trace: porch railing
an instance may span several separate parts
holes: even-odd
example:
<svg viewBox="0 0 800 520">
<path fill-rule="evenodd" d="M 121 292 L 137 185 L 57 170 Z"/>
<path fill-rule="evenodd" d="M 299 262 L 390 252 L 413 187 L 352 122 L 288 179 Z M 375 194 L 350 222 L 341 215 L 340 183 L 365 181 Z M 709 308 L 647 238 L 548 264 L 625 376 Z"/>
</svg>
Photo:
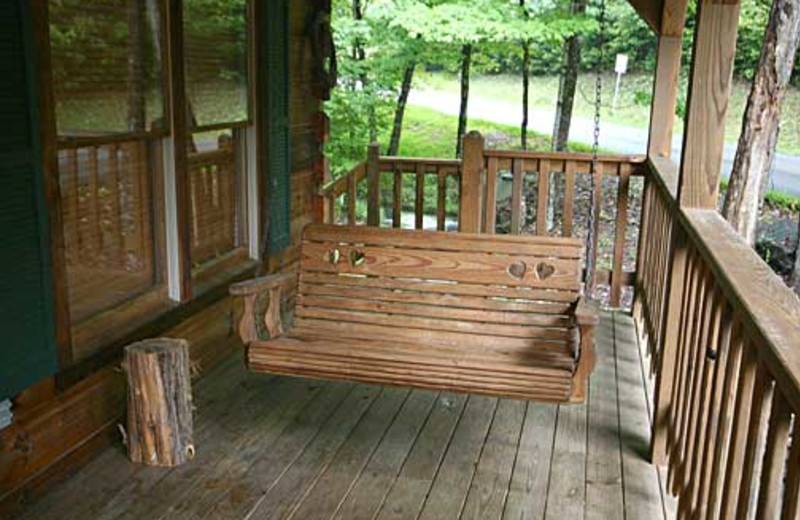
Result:
<svg viewBox="0 0 800 520">
<path fill-rule="evenodd" d="M 652 163 L 645 192 L 642 239 L 637 274 L 634 314 L 641 336 L 652 353 L 657 376 L 653 441 L 653 462 L 667 464 L 669 489 L 679 497 L 679 518 L 797 518 L 800 481 L 800 302 L 750 247 L 739 238 L 715 210 L 681 209 L 676 201 L 676 176 L 674 167 L 662 160 Z"/>
<path fill-rule="evenodd" d="M 646 167 L 643 157 L 601 155 L 592 192 L 589 175 L 592 157 L 587 154 L 559 153 L 485 149 L 481 137 L 473 135 L 465 139 L 464 160 L 393 157 L 380 156 L 377 145 L 370 146 L 367 160 L 358 164 L 344 175 L 323 187 L 321 193 L 327 204 L 326 217 L 328 222 L 341 224 L 444 229 L 457 227 L 462 230 L 489 234 L 502 233 L 550 236 L 586 237 L 589 207 L 595 205 L 594 236 L 600 236 L 599 246 L 589 253 L 598 258 L 594 277 L 596 284 L 607 287 L 609 304 L 616 306 L 623 304 L 623 289 L 633 286 L 641 193 Z M 435 193 L 435 203 L 426 203 L 426 191 Z M 632 188 L 633 181 L 637 181 L 638 191 Z M 381 208 L 387 217 L 381 221 Z"/>
</svg>

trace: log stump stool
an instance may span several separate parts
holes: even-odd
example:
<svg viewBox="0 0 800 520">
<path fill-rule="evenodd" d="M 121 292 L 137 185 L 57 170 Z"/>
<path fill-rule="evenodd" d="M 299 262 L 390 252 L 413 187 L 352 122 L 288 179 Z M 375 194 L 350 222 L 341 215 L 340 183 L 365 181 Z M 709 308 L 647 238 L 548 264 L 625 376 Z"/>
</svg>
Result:
<svg viewBox="0 0 800 520">
<path fill-rule="evenodd" d="M 194 456 L 191 384 L 188 341 L 180 339 L 157 338 L 138 342 L 126 347 L 124 364 L 128 381 L 128 412 L 127 445 L 130 459 L 134 462 L 154 466 L 170 467 L 181 465 Z"/>
</svg>

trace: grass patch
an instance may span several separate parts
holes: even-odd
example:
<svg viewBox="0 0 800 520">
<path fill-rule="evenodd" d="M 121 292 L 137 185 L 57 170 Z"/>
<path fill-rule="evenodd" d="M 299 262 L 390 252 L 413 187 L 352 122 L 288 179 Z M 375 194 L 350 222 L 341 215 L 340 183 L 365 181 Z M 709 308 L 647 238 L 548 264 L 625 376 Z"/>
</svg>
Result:
<svg viewBox="0 0 800 520">
<path fill-rule="evenodd" d="M 773 190 L 770 190 L 765 193 L 764 202 L 769 208 L 780 210 L 790 213 L 795 213 L 800 212 L 800 197 L 785 193 Z M 720 182 L 721 193 L 725 193 L 728 189 L 729 181 L 723 178 Z"/>
<path fill-rule="evenodd" d="M 399 155 L 409 157 L 454 158 L 458 123 L 457 117 L 447 115 L 432 109 L 408 105 L 405 115 Z M 469 120 L 468 131 L 477 130 L 483 134 L 488 148 L 521 149 L 520 136 L 520 129 L 516 127 L 479 120 Z M 550 137 L 529 132 L 528 141 L 528 148 L 534 150 L 550 150 Z M 575 152 L 591 152 L 591 147 L 583 144 L 571 143 L 569 149 Z M 389 132 L 384 132 L 380 140 L 381 144 L 389 143 Z"/>
<path fill-rule="evenodd" d="M 603 102 L 602 114 L 603 120 L 619 124 L 643 129 L 648 127 L 650 118 L 650 105 L 653 75 L 640 73 L 623 76 L 616 110 L 612 112 L 611 107 L 615 78 L 613 74 L 603 75 Z M 521 78 L 517 75 L 499 74 L 495 75 L 472 76 L 470 83 L 470 92 L 474 97 L 520 104 L 522 93 Z M 789 86 L 782 111 L 781 132 L 778 144 L 778 151 L 790 154 L 800 154 L 800 118 L 790 116 L 800 113 L 800 88 Z M 738 140 L 744 111 L 751 84 L 743 81 L 734 81 L 726 124 L 726 141 L 734 143 Z M 530 81 L 530 107 L 542 110 L 555 110 L 558 90 L 558 76 L 531 76 Z M 594 116 L 594 87 L 596 78 L 594 74 L 583 74 L 579 77 L 574 109 L 574 114 L 579 117 L 590 118 Z M 460 87 L 458 76 L 448 73 L 426 73 L 418 74 L 418 87 L 458 94 Z M 685 99 L 687 79 L 681 77 L 679 99 Z M 675 133 L 682 133 L 683 121 L 678 116 L 675 126 Z"/>
</svg>

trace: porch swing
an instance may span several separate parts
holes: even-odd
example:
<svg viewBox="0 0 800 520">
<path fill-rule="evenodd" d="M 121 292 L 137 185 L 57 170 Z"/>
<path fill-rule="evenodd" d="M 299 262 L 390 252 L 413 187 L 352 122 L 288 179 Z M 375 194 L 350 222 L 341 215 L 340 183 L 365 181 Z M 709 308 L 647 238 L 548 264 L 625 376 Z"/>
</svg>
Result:
<svg viewBox="0 0 800 520">
<path fill-rule="evenodd" d="M 308 225 L 303 232 L 298 273 L 272 275 L 234 284 L 229 292 L 237 301 L 235 320 L 237 331 L 247 349 L 247 363 L 251 371 L 322 379 L 343 380 L 445 391 L 453 391 L 556 403 L 583 403 L 588 381 L 595 364 L 594 329 L 599 320 L 595 309 L 585 301 L 581 286 L 593 287 L 593 255 L 587 253 L 584 267 L 584 248 L 591 253 L 595 239 L 595 207 L 590 204 L 586 244 L 574 238 L 535 236 L 486 235 L 319 224 Z M 595 107 L 594 143 L 589 177 L 594 191 L 598 159 L 602 70 L 598 68 Z M 601 61 L 605 26 L 605 0 L 599 2 Z M 294 294 L 294 312 L 281 312 L 285 296 Z"/>
</svg>

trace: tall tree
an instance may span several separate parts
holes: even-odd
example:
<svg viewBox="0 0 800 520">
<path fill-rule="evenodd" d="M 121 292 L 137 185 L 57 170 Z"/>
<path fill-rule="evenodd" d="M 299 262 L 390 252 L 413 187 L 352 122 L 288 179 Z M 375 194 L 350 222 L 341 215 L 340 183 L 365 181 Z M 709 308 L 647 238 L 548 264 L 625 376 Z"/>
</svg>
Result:
<svg viewBox="0 0 800 520">
<path fill-rule="evenodd" d="M 783 101 L 791 76 L 800 37 L 800 3 L 796 0 L 774 0 L 765 33 L 758 65 L 748 98 L 730 180 L 723 207 L 723 214 L 730 224 L 751 244 L 755 244 L 758 214 L 766 188 L 768 173 L 772 165 L 780 128 L 779 123 Z"/>
<path fill-rule="evenodd" d="M 798 232 L 795 250 L 795 259 L 793 267 L 793 271 L 790 280 L 790 285 L 798 296 L 800 296 L 800 214 L 798 214 L 799 225 L 798 226 Z"/>
<path fill-rule="evenodd" d="M 362 63 L 366 62 L 366 58 L 365 43 L 358 35 L 353 41 L 353 60 Z M 370 142 L 376 142 L 378 138 L 378 130 L 377 117 L 374 106 L 370 105 L 368 108 Z M 357 22 L 364 22 L 364 9 L 361 0 L 352 0 L 352 12 L 353 20 Z M 369 78 L 365 67 L 362 67 L 360 74 L 360 81 L 362 88 L 366 90 L 369 84 Z"/>
<path fill-rule="evenodd" d="M 522 82 L 523 86 L 522 99 L 522 112 L 521 135 L 521 145 L 522 149 L 527 149 L 527 138 L 529 111 L 530 53 L 531 47 L 530 39 L 526 38 L 522 43 L 523 58 L 522 59 Z M 522 9 L 523 15 L 526 19 L 528 15 L 525 5 L 525 0 L 519 0 L 519 4 Z"/>
<path fill-rule="evenodd" d="M 472 57 L 472 44 L 466 44 L 462 46 L 462 52 L 460 72 L 460 105 L 458 123 L 456 149 L 456 157 L 461 157 L 463 136 L 466 134 L 469 95 L 470 77 L 470 72 Z"/>
<path fill-rule="evenodd" d="M 395 157 L 398 154 L 406 106 L 413 82 L 414 73 L 416 68 L 416 59 L 412 59 L 406 66 L 403 76 L 400 92 L 398 96 L 388 154 Z"/>
<path fill-rule="evenodd" d="M 564 60 L 560 77 L 559 89 L 552 140 L 552 148 L 556 151 L 562 151 L 566 149 L 568 141 L 578 77 L 580 69 L 581 55 L 581 39 L 579 33 L 573 33 L 566 40 L 564 44 Z M 580 16 L 584 14 L 586 9 L 586 0 L 571 0 L 570 12 L 574 16 Z"/>
</svg>

